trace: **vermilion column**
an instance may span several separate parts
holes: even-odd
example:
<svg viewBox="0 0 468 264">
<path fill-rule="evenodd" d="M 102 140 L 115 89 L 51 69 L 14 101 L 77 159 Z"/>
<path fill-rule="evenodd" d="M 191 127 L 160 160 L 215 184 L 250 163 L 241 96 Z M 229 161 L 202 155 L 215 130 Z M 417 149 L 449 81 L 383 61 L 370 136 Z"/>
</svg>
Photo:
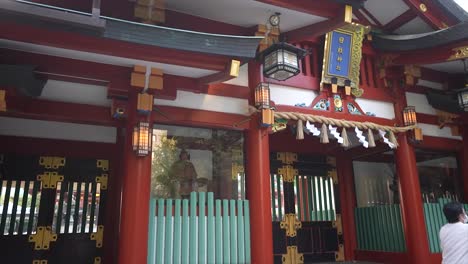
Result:
<svg viewBox="0 0 468 264">
<path fill-rule="evenodd" d="M 122 202 L 121 221 L 119 243 L 119 264 L 147 263 L 147 250 L 148 232 L 149 208 L 151 175 L 151 156 L 142 157 L 138 157 L 133 150 L 132 145 L 132 133 L 135 125 L 141 117 L 138 117 L 136 112 L 137 92 L 132 92 L 129 97 L 128 118 L 126 128 L 126 133 L 124 153 L 124 169 L 122 195 Z"/>
<path fill-rule="evenodd" d="M 336 159 L 336 165 L 338 176 L 342 219 L 344 243 L 345 255 L 346 260 L 355 260 L 355 251 L 357 247 L 356 230 L 354 213 L 354 209 L 356 206 L 355 185 L 354 180 L 353 165 L 351 157 L 349 155 L 341 154 Z"/>
<path fill-rule="evenodd" d="M 261 128 L 255 115 L 251 121 L 250 128 L 246 133 L 246 137 L 247 159 L 246 163 L 247 175 L 247 195 L 250 205 L 251 254 L 252 263 L 258 264 L 262 263 L 269 264 L 273 263 L 272 217 L 271 212 L 270 177 L 269 150 L 268 133 L 267 129 Z M 252 96 L 251 105 L 254 101 L 253 96 L 255 87 L 262 80 L 259 64 L 252 61 L 249 65 L 249 85 Z"/>
<path fill-rule="evenodd" d="M 459 157 L 460 159 L 459 164 L 461 164 L 462 180 L 463 184 L 464 196 L 464 201 L 468 200 L 468 125 L 464 125 L 462 133 L 463 139 L 463 144 L 462 148 L 459 153 Z"/>
<path fill-rule="evenodd" d="M 430 259 L 430 254 L 424 215 L 422 197 L 414 150 L 413 146 L 408 143 L 408 138 L 406 133 L 400 133 L 398 136 L 398 147 L 395 152 L 395 159 L 397 172 L 400 184 L 400 202 L 407 249 L 408 254 L 410 258 L 410 263 L 429 263 Z M 403 123 L 402 116 L 403 109 L 406 105 L 406 100 L 403 93 L 395 105 L 395 116 L 397 121 L 401 124 Z"/>
</svg>

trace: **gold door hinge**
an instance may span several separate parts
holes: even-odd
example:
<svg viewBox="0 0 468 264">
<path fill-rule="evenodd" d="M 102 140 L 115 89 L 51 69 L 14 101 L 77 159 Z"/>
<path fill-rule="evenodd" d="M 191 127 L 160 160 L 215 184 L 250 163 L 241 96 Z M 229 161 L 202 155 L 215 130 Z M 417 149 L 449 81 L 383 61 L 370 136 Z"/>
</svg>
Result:
<svg viewBox="0 0 468 264">
<path fill-rule="evenodd" d="M 41 226 L 36 228 L 36 234 L 30 235 L 29 238 L 29 242 L 34 243 L 35 243 L 34 249 L 37 250 L 48 250 L 50 246 L 50 243 L 57 240 L 57 234 L 53 234 L 50 226 Z"/>
<path fill-rule="evenodd" d="M 99 225 L 96 233 L 92 233 L 90 237 L 91 239 L 96 241 L 96 246 L 97 248 L 101 248 L 102 247 L 103 239 L 103 233 L 104 227 L 103 225 Z"/>
<path fill-rule="evenodd" d="M 107 160 L 97 160 L 97 168 L 99 168 L 103 170 L 104 171 L 108 171 L 109 169 L 109 161 Z"/>
<path fill-rule="evenodd" d="M 33 262 L 31 263 L 36 264 L 47 264 L 48 262 L 48 260 L 33 260 Z"/>
<path fill-rule="evenodd" d="M 44 172 L 44 173 L 37 176 L 37 180 L 42 182 L 42 188 L 47 189 L 54 189 L 57 187 L 57 183 L 63 181 L 64 177 L 63 175 L 58 175 L 57 172 Z"/>
<path fill-rule="evenodd" d="M 304 262 L 304 258 L 302 253 L 298 253 L 298 250 L 296 246 L 288 246 L 287 249 L 287 254 L 283 254 L 282 259 L 282 263 L 285 264 L 303 264 Z"/>
<path fill-rule="evenodd" d="M 66 160 L 66 158 L 64 157 L 59 157 L 45 156 L 41 156 L 39 159 L 39 164 L 47 169 L 57 169 L 61 167 L 65 166 Z"/>
<path fill-rule="evenodd" d="M 94 264 L 101 264 L 101 257 L 95 257 L 94 262 Z"/>
<path fill-rule="evenodd" d="M 282 163 L 287 164 L 292 164 L 292 163 L 297 161 L 297 155 L 296 153 L 286 152 L 281 152 L 277 153 L 277 160 L 280 160 Z"/>
<path fill-rule="evenodd" d="M 291 165 L 286 165 L 281 168 L 278 169 L 278 174 L 282 175 L 285 182 L 294 182 L 294 179 L 297 174 L 298 176 L 298 170 L 293 168 Z"/>
<path fill-rule="evenodd" d="M 291 237 L 295 237 L 297 234 L 296 230 L 301 228 L 303 226 L 302 225 L 301 221 L 298 220 L 296 215 L 294 214 L 286 214 L 280 224 L 280 226 L 281 228 L 286 230 L 286 236 Z"/>
<path fill-rule="evenodd" d="M 332 166 L 335 167 L 336 167 L 336 158 L 332 156 L 327 156 L 326 158 L 326 162 L 327 164 Z"/>
<path fill-rule="evenodd" d="M 336 169 L 332 169 L 327 172 L 328 177 L 331 177 L 333 181 L 334 184 L 338 184 L 338 178 Z"/>
<path fill-rule="evenodd" d="M 332 221 L 332 226 L 337 229 L 337 233 L 338 235 L 342 235 L 343 234 L 342 227 L 342 223 L 341 214 L 336 214 L 336 220 L 334 221 Z"/>
<path fill-rule="evenodd" d="M 107 190 L 108 178 L 108 174 L 102 174 L 101 176 L 97 176 L 95 180 L 97 184 L 98 183 L 101 183 L 101 189 L 103 190 Z"/>
<path fill-rule="evenodd" d="M 344 246 L 343 244 L 339 244 L 338 252 L 337 250 L 335 253 L 335 260 L 338 261 L 343 261 L 345 260 L 344 253 Z"/>
</svg>

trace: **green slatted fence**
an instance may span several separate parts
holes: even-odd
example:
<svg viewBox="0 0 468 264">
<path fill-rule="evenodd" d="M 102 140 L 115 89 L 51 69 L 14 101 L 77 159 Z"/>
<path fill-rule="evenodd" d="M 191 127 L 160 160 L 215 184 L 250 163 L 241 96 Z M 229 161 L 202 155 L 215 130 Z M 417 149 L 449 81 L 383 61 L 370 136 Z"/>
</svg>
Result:
<svg viewBox="0 0 468 264">
<path fill-rule="evenodd" d="M 440 228 L 447 223 L 447 222 L 443 213 L 443 205 L 451 201 L 450 199 L 439 198 L 437 203 L 424 203 L 424 211 L 426 227 L 430 249 L 432 253 L 440 253 L 441 251 L 440 247 L 439 232 Z M 466 212 L 468 210 L 468 204 L 463 204 Z"/>
<path fill-rule="evenodd" d="M 384 205 L 380 206 L 355 208 L 355 217 L 358 247 L 361 250 L 395 252 L 405 252 L 406 248 L 401 215 L 401 210 L 399 205 Z"/>
<path fill-rule="evenodd" d="M 333 178 L 321 176 L 302 176 L 298 175 L 295 179 L 294 186 L 294 191 L 296 199 L 295 204 L 295 209 L 300 221 L 335 221 L 336 216 Z M 277 174 L 271 174 L 271 193 L 272 215 L 273 221 L 282 221 L 284 213 L 284 202 L 283 183 L 282 176 Z"/>
<path fill-rule="evenodd" d="M 148 252 L 148 264 L 187 263 L 250 263 L 250 237 L 249 204 L 247 200 L 214 200 L 213 193 L 192 192 L 189 200 L 171 199 L 157 199 L 153 198 L 150 202 L 150 208 Z"/>
</svg>

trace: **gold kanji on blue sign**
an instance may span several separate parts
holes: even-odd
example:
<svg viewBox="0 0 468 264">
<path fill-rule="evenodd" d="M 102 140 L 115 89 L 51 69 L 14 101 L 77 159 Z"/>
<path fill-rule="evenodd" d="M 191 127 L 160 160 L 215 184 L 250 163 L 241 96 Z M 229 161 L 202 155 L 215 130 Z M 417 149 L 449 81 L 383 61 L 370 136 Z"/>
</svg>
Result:
<svg viewBox="0 0 468 264">
<path fill-rule="evenodd" d="M 364 31 L 370 29 L 358 24 L 353 23 L 341 28 L 333 31 L 326 34 L 326 38 L 324 52 L 324 66 L 322 72 L 322 77 L 321 88 L 325 82 L 325 84 L 331 84 L 341 86 L 351 86 L 351 92 L 354 96 L 359 97 L 363 94 L 363 90 L 359 88 L 359 79 L 360 65 L 362 54 L 362 42 L 364 35 Z"/>
</svg>

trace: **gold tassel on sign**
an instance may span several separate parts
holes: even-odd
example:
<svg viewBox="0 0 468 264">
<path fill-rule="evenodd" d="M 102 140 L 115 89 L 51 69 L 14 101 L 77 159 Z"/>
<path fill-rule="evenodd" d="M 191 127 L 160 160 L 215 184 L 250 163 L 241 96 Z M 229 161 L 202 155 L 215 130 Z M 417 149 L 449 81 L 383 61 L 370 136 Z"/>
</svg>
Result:
<svg viewBox="0 0 468 264">
<path fill-rule="evenodd" d="M 296 133 L 297 131 L 296 138 L 298 140 L 303 140 L 304 138 L 304 134 L 303 121 L 299 119 L 297 125 L 297 129 Z"/>
<path fill-rule="evenodd" d="M 344 126 L 342 130 L 341 136 L 343 139 L 343 143 L 341 145 L 344 147 L 349 147 L 350 143 L 347 135 L 346 129 Z"/>
<path fill-rule="evenodd" d="M 324 144 L 330 143 L 329 142 L 327 128 L 328 127 L 324 124 L 322 124 L 321 132 L 320 137 L 320 142 Z"/>
<path fill-rule="evenodd" d="M 368 132 L 368 147 L 370 147 L 371 148 L 376 147 L 376 146 L 374 138 L 373 132 L 369 127 Z"/>
<path fill-rule="evenodd" d="M 398 143 L 396 138 L 393 132 L 391 131 L 389 131 L 389 141 L 395 145 L 395 147 L 398 147 Z"/>
</svg>

